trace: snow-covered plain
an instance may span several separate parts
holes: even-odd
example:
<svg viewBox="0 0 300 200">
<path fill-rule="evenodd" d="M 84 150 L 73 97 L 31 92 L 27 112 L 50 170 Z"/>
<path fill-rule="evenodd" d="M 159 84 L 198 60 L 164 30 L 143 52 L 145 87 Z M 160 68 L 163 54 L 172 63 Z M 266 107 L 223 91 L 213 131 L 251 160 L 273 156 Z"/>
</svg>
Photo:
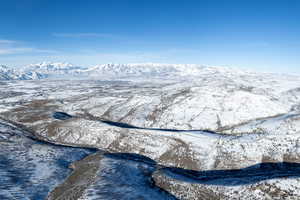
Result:
<svg viewBox="0 0 300 200">
<path fill-rule="evenodd" d="M 44 63 L 35 73 L 47 74 L 48 80 L 16 81 L 5 81 L 0 87 L 0 117 L 24 125 L 33 131 L 41 139 L 62 144 L 95 147 L 111 152 L 136 153 L 152 159 L 162 166 L 174 167 L 199 171 L 208 170 L 225 170 L 245 168 L 262 163 L 279 163 L 283 162 L 296 163 L 300 160 L 300 76 L 251 72 L 227 68 L 209 67 L 193 65 L 143 64 L 119 65 L 115 64 L 99 65 L 89 68 L 74 67 L 67 64 L 61 67 L 57 64 L 52 67 Z M 221 199 L 282 199 L 282 195 L 291 199 L 299 199 L 300 179 L 291 174 L 284 178 L 275 176 L 256 182 L 231 186 L 218 184 L 218 179 L 210 184 L 205 184 L 179 180 L 174 176 L 157 173 L 154 177 L 161 187 L 179 198 L 188 199 L 196 199 L 199 191 Z M 52 80 L 53 73 L 86 77 L 81 80 Z M 57 110 L 74 116 L 65 120 L 54 119 L 53 115 Z M 71 71 L 66 70 L 71 67 Z"/>
</svg>

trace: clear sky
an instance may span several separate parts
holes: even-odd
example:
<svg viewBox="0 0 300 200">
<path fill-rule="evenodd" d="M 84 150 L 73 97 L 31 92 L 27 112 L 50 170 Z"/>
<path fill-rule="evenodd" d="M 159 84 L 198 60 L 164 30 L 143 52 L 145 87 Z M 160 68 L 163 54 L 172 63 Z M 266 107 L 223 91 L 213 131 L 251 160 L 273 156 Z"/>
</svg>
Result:
<svg viewBox="0 0 300 200">
<path fill-rule="evenodd" d="M 116 63 L 149 62 L 178 63 L 189 63 L 250 68 L 272 71 L 295 72 L 300 73 L 300 0 L 228 0 L 224 1 L 206 0 L 184 0 L 180 1 L 174 0 L 0 0 L 0 64 L 15 66 L 44 61 L 60 61 L 89 66 L 91 65 L 111 62 Z"/>
</svg>

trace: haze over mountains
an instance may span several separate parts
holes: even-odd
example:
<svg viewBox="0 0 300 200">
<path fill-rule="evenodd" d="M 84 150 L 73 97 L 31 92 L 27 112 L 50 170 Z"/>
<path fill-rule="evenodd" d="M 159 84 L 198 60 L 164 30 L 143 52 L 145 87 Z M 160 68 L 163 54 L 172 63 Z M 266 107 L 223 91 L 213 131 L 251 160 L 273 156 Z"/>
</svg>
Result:
<svg viewBox="0 0 300 200">
<path fill-rule="evenodd" d="M 202 75 L 206 73 L 241 73 L 242 71 L 235 69 L 230 69 L 222 67 L 210 67 L 192 64 L 168 64 L 152 63 L 130 64 L 104 64 L 88 67 L 79 66 L 68 63 L 59 63 L 43 62 L 41 63 L 28 65 L 17 68 L 12 68 L 2 65 L 0 68 L 0 80 L 33 80 L 49 78 L 64 78 L 68 79 L 75 78 L 89 79 L 106 78 L 124 78 L 133 77 L 170 78 L 196 76 Z"/>
</svg>

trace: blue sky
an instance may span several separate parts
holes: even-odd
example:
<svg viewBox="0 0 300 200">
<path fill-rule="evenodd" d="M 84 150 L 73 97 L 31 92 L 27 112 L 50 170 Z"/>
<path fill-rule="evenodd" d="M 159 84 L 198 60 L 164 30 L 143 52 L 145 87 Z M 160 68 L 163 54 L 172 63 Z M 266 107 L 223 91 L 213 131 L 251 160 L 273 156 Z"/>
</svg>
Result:
<svg viewBox="0 0 300 200">
<path fill-rule="evenodd" d="M 46 61 L 60 61 L 83 65 L 91 65 L 110 62 L 119 63 L 146 62 L 181 63 L 189 63 L 239 67 L 270 71 L 296 72 L 300 74 L 300 1 L 296 0 L 250 0 L 228 1 L 181 0 L 76 0 L 0 0 L 0 63 L 13 66 Z"/>
</svg>

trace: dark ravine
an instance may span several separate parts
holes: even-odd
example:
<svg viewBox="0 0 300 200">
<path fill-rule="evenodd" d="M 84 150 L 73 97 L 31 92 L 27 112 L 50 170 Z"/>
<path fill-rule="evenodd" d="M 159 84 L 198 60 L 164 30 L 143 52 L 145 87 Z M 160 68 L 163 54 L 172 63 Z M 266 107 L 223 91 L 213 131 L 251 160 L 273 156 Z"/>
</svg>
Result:
<svg viewBox="0 0 300 200">
<path fill-rule="evenodd" d="M 164 175 L 177 180 L 185 182 L 209 185 L 232 186 L 236 186 L 243 185 L 252 184 L 271 179 L 282 178 L 300 178 L 300 163 L 282 162 L 280 163 L 261 163 L 245 168 L 240 169 L 224 170 L 215 170 L 199 171 L 189 170 L 178 168 L 171 168 L 169 167 L 160 169 L 160 173 L 164 174 Z"/>
<path fill-rule="evenodd" d="M 78 199 L 85 193 L 87 189 L 98 188 L 88 195 L 93 198 L 100 195 L 105 199 L 109 198 L 113 199 L 112 195 L 117 199 L 129 195 L 127 188 L 131 190 L 129 198 L 137 199 L 141 196 L 145 199 L 152 199 L 153 194 L 159 199 L 177 199 L 167 192 L 155 186 L 151 178 L 151 174 L 155 169 L 155 161 L 139 155 L 111 153 L 91 148 L 75 147 L 65 146 L 61 144 L 53 144 L 47 141 L 40 140 L 27 130 L 24 130 L 15 123 L 13 125 L 5 121 L 1 120 L 0 127 L 0 144 L 1 148 L 0 157 L 0 173 L 3 182 L 0 187 L 0 199 L 29 199 L 33 200 L 48 199 Z M 122 165 L 115 180 L 110 180 L 116 173 L 111 174 L 107 173 L 101 174 L 100 168 L 106 167 L 105 163 L 100 163 L 104 159 L 111 160 L 114 164 L 113 168 Z M 124 191 L 115 191 L 111 184 L 118 183 L 119 178 L 123 178 L 123 183 L 119 182 L 120 188 L 124 187 Z M 127 183 L 128 175 L 133 175 L 137 170 L 137 176 Z M 104 182 L 113 181 L 104 187 L 106 188 L 99 188 L 99 180 L 102 186 Z M 110 166 L 107 166 L 107 172 L 110 172 Z M 123 172 L 130 172 L 123 176 Z M 141 180 L 135 182 L 137 177 Z M 106 193 L 98 194 L 104 191 L 108 191 Z M 139 168 L 144 165 L 143 169 Z M 106 179 L 102 179 L 105 175 Z"/>
<path fill-rule="evenodd" d="M 278 178 L 295 178 L 300 177 L 300 164 L 296 163 L 262 163 L 242 169 L 228 170 L 195 171 L 176 168 L 170 168 L 159 165 L 154 161 L 149 158 L 137 154 L 123 153 L 99 153 L 91 155 L 80 161 L 74 163 L 74 171 L 70 177 L 61 185 L 52 192 L 49 199 L 66 199 L 71 197 L 75 199 L 82 195 L 86 195 L 92 199 L 138 199 L 138 197 L 144 197 L 141 199 L 151 199 L 155 196 L 159 199 L 189 199 L 196 197 L 199 199 L 224 199 L 223 193 L 218 193 L 204 186 L 217 185 L 224 187 L 253 184 L 266 180 Z M 80 184 L 83 180 L 85 184 Z"/>
<path fill-rule="evenodd" d="M 177 198 L 168 192 L 156 186 L 155 182 L 152 178 L 152 174 L 157 168 L 155 162 L 148 158 L 135 154 L 107 153 L 99 152 L 86 157 L 82 160 L 75 162 L 72 166 L 74 170 L 71 175 L 67 178 L 65 182 L 53 190 L 48 197 L 49 200 L 77 199 L 81 197 L 84 197 L 88 199 L 111 199 L 115 200 L 124 199 L 158 199 L 175 200 Z"/>
<path fill-rule="evenodd" d="M 176 129 L 158 128 L 140 127 L 130 124 L 122 122 L 112 121 L 110 120 L 97 117 L 96 117 L 92 115 L 87 112 L 85 112 L 84 115 L 80 115 L 76 117 L 80 118 L 84 118 L 89 120 L 98 121 L 102 123 L 108 124 L 108 125 L 117 127 L 122 128 L 128 129 L 145 130 L 155 131 L 174 132 L 205 132 L 211 134 L 217 135 L 228 136 L 228 134 L 225 134 L 221 132 L 215 132 L 217 131 L 198 129 L 199 130 L 193 129 L 195 130 L 181 129 Z M 55 116 L 55 113 L 63 113 L 70 116 L 69 114 L 62 112 L 55 112 L 54 114 Z M 75 117 L 77 116 L 72 116 Z"/>
<path fill-rule="evenodd" d="M 296 178 L 300 177 L 300 164 L 288 162 L 278 163 L 262 163 L 242 169 L 223 170 L 196 171 L 179 168 L 166 167 L 147 157 L 138 154 L 128 153 L 112 153 L 100 150 L 96 152 L 96 148 L 72 147 L 63 144 L 59 145 L 48 142 L 46 138 L 37 138 L 26 127 L 0 120 L 0 144 L 1 148 L 0 157 L 0 173 L 3 182 L 0 185 L 0 199 L 27 199 L 77 199 L 83 196 L 91 199 L 187 199 L 193 194 L 200 197 L 210 197 L 207 199 L 222 199 L 222 194 L 216 194 L 214 191 L 201 187 L 205 185 L 216 185 L 222 187 L 244 185 L 255 183 L 276 178 Z M 70 117 L 64 114 L 59 115 L 60 120 L 66 120 Z"/>
</svg>

